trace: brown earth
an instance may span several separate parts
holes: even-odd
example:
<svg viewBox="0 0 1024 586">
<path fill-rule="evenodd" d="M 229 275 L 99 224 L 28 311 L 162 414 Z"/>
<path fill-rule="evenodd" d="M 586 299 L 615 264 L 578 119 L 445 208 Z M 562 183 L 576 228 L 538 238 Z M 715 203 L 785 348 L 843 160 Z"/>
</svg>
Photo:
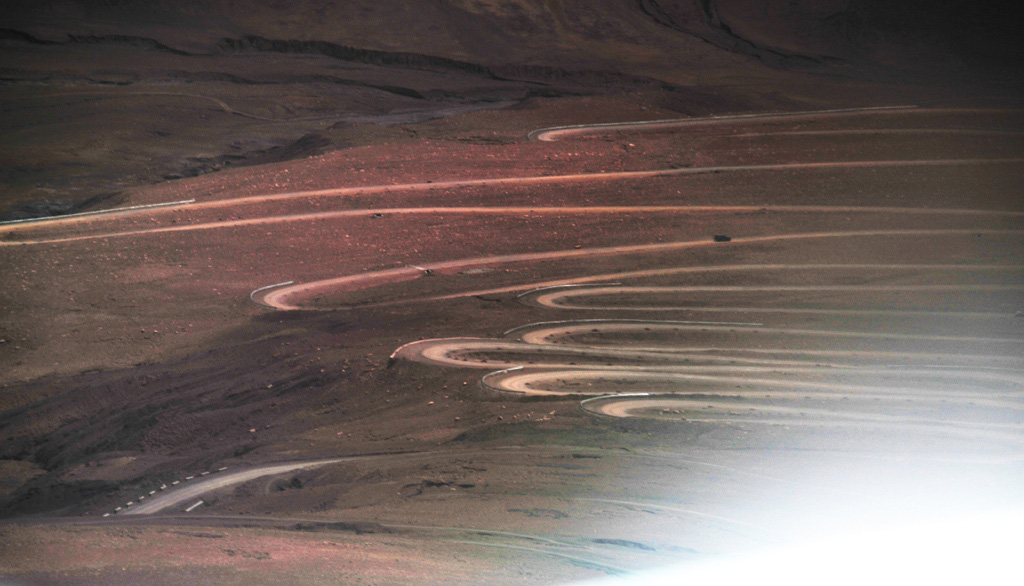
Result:
<svg viewBox="0 0 1024 586">
<path fill-rule="evenodd" d="M 888 522 L 929 520 L 951 510 L 989 510 L 1019 502 L 1021 407 L 1024 122 L 1009 78 L 936 66 L 950 50 L 872 23 L 901 16 L 868 11 L 856 27 L 878 43 L 787 32 L 784 15 L 751 12 L 744 2 L 720 3 L 716 29 L 686 5 L 550 2 L 538 17 L 522 3 L 445 3 L 415 15 L 380 2 L 344 27 L 300 28 L 312 15 L 239 11 L 227 3 L 190 22 L 189 8 L 154 3 L 152 21 L 119 22 L 110 3 L 78 3 L 24 10 L 5 37 L 3 200 L 15 216 L 193 201 L 172 206 L 0 226 L 0 507 L 0 577 L 23 584 L 556 583 L 805 540 Z M 540 397 L 496 392 L 480 383 L 487 369 L 427 364 L 391 353 L 412 341 L 440 338 L 495 339 L 527 323 L 588 319 L 758 322 L 769 332 L 752 342 L 741 335 L 612 336 L 604 329 L 571 337 L 572 344 L 714 346 L 726 360 L 785 360 L 807 368 L 862 350 L 871 374 L 776 374 L 774 380 L 887 386 L 910 361 L 937 374 L 891 385 L 933 385 L 920 404 L 811 396 L 796 399 L 813 421 L 760 423 L 730 413 L 751 406 L 719 389 L 708 420 L 660 404 L 626 418 L 601 417 L 571 394 Z M 550 142 L 527 141 L 527 132 L 546 126 L 659 119 L 719 113 L 907 104 L 935 107 L 591 133 Z M 517 297 L 538 285 L 617 283 L 629 286 L 841 287 L 838 293 L 783 293 L 752 289 L 690 295 L 618 293 L 581 301 L 604 309 L 552 309 Z M 127 515 L 126 501 L 153 500 L 205 478 L 261 466 L 346 456 L 361 458 L 233 484 L 150 515 Z M 291 312 L 258 305 L 280 283 L 310 284 L 346 276 L 354 279 L 290 293 Z M 382 53 L 342 53 L 334 46 L 220 41 L 249 35 L 347 45 Z M 782 329 L 875 335 L 856 343 L 807 340 Z M 855 410 L 895 421 L 870 428 L 846 424 L 842 413 Z M 516 362 L 527 354 L 500 348 L 460 357 Z M 997 393 L 1008 409 L 968 404 L 984 393 Z M 802 264 L 851 268 L 782 272 L 763 267 Z M 857 290 L 866 286 L 949 286 L 948 290 Z M 615 173 L 688 168 L 690 173 L 634 177 Z M 935 407 L 929 392 L 949 394 L 955 407 Z M 560 361 L 558 352 L 538 351 L 527 360 Z M 819 23 L 828 16 L 802 8 L 801 17 Z M 1005 425 L 998 437 L 968 430 Z M 378 32 L 413 24 L 405 37 Z"/>
</svg>

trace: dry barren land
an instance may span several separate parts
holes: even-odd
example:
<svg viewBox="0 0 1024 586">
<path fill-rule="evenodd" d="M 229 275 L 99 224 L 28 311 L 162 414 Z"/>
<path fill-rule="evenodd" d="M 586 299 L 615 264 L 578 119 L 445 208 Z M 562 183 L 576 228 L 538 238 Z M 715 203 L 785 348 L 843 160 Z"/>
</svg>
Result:
<svg viewBox="0 0 1024 586">
<path fill-rule="evenodd" d="M 0 224 L 0 580 L 16 584 L 557 584 L 771 548 L 864 530 L 1018 508 L 1024 492 L 1024 112 L 996 86 L 893 79 L 881 44 L 872 70 L 851 53 L 806 64 L 802 56 L 840 50 L 825 37 L 789 36 L 790 45 L 764 44 L 742 3 L 725 3 L 714 30 L 669 11 L 619 37 L 584 45 L 592 66 L 615 45 L 632 65 L 657 61 L 628 47 L 673 47 L 680 25 L 715 65 L 714 84 L 697 86 L 663 63 L 628 78 L 546 68 L 472 69 L 470 41 L 437 34 L 434 61 L 395 62 L 395 45 L 346 61 L 317 45 L 266 45 L 256 37 L 204 54 L 204 36 L 156 31 L 150 40 L 57 41 L 39 25 L 6 32 L 3 41 L 39 62 L 21 67 L 0 98 L 29 121 L 8 124 L 5 183 L 10 220 Z M 113 118 L 71 125 L 64 153 L 43 109 L 48 100 Z M 155 52 L 96 89 L 96 59 L 140 50 Z M 590 14 L 571 5 L 548 33 L 560 39 Z M 69 199 L 54 207 L 41 204 L 40 176 Z M 123 133 L 93 132 L 117 124 L 113 100 L 129 105 Z M 234 88 L 239 59 L 256 80 Z M 210 152 L 183 159 L 208 131 Z M 168 132 L 168 141 L 131 142 L 150 132 Z M 540 60 L 525 48 L 508 59 Z M 329 64 L 347 81 L 322 77 Z M 631 38 L 649 29 L 657 42 Z"/>
</svg>

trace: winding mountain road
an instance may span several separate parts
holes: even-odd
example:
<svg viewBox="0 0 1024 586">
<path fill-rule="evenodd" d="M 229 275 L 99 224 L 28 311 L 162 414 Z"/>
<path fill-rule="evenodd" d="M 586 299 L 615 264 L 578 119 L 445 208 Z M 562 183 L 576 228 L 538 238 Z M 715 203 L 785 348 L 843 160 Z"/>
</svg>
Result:
<svg viewBox="0 0 1024 586">
<path fill-rule="evenodd" d="M 925 170 L 935 168 L 1000 168 L 1024 165 L 1024 157 L 856 160 L 720 165 L 616 172 L 458 179 L 445 181 L 345 187 L 194 201 L 0 225 L 0 247 L 33 246 L 353 218 L 379 214 L 473 216 L 538 214 L 586 216 L 769 213 L 778 214 L 845 214 L 857 218 L 850 229 L 780 231 L 769 226 L 763 235 L 731 237 L 729 242 L 687 239 L 421 260 L 407 266 L 339 275 L 324 266 L 322 278 L 265 285 L 254 283 L 250 299 L 273 310 L 334 310 L 436 301 L 483 294 L 520 293 L 519 303 L 561 312 L 652 312 L 741 315 L 750 322 L 647 321 L 622 319 L 576 320 L 526 326 L 503 339 L 453 338 L 414 341 L 396 350 L 391 359 L 489 371 L 481 378 L 483 387 L 509 393 L 584 395 L 583 409 L 603 416 L 652 418 L 711 424 L 830 426 L 947 434 L 1019 446 L 1024 442 L 1024 330 L 1010 326 L 1008 335 L 941 335 L 918 329 L 916 320 L 947 318 L 973 323 L 1012 319 L 1022 308 L 974 301 L 984 295 L 1019 298 L 1024 286 L 1024 267 L 1012 253 L 1006 262 L 913 262 L 900 257 L 897 243 L 912 237 L 926 242 L 987 236 L 1024 249 L 1023 212 L 1014 210 L 834 205 L 615 205 L 363 207 L 356 209 L 281 214 L 179 224 L 161 223 L 179 210 L 242 210 L 266 203 L 327 197 L 482 187 L 557 185 L 731 173 L 803 170 L 826 173 L 851 169 Z M 430 274 L 494 267 L 655 255 L 693 249 L 745 251 L 757 246 L 778 247 L 822 242 L 852 248 L 878 241 L 894 242 L 891 262 L 793 262 L 680 264 L 518 281 L 486 288 L 452 285 L 443 292 L 358 303 L 345 301 L 350 293 L 416 280 Z M 530 140 L 553 141 L 575 136 L 774 121 L 854 120 L 867 116 L 915 116 L 969 111 L 894 107 L 568 126 L 536 130 Z M 352 460 L 337 458 L 266 466 L 225 474 L 165 492 L 129 510 L 136 515 L 165 511 L 207 493 L 256 478 Z M 781 284 L 773 281 L 799 271 L 815 273 L 890 271 L 916 275 L 955 275 L 954 283 L 899 282 L 882 284 L 831 280 L 809 284 Z M 832 321 L 821 327 L 765 325 L 756 320 L 773 315 L 809 318 L 892 318 L 902 330 L 846 329 Z M 758 135 L 907 133 L 1013 135 L 1018 132 L 971 128 L 883 130 L 854 128 L 828 131 L 783 130 Z M 644 279 L 688 278 L 725 274 L 741 284 L 645 283 Z M 912 220 L 926 218 L 971 223 L 963 226 L 916 227 Z M 954 307 L 931 306 L 927 300 L 939 295 L 959 295 Z M 116 224 L 125 217 L 151 219 L 154 225 L 125 227 Z M 883 216 L 901 226 L 870 227 L 871 218 Z M 879 295 L 905 299 L 900 303 L 877 302 Z M 68 235 L 52 228 L 81 230 Z"/>
</svg>

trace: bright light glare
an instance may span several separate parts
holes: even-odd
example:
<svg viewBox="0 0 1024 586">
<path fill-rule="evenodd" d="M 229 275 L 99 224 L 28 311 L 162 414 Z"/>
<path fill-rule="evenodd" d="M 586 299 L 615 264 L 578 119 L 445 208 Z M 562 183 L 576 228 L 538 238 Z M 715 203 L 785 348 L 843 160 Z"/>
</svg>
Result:
<svg viewBox="0 0 1024 586">
<path fill-rule="evenodd" d="M 827 538 L 815 543 L 777 549 L 752 555 L 683 564 L 621 577 L 589 581 L 577 586 L 679 586 L 786 584 L 790 586 L 852 585 L 871 586 L 880 584 L 919 585 L 993 585 L 1024 584 L 1024 569 L 1020 564 L 1024 542 L 1024 508 L 1014 510 L 951 518 L 920 525 L 892 527 L 838 538 Z"/>
</svg>

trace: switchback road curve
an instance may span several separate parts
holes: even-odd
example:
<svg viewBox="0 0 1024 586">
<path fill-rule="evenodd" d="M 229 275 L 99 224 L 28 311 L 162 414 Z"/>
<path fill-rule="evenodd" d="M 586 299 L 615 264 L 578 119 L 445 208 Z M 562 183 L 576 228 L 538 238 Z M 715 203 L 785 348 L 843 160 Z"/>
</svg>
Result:
<svg viewBox="0 0 1024 586">
<path fill-rule="evenodd" d="M 987 295 L 1020 298 L 1024 268 L 1017 257 L 1001 263 L 914 263 L 895 257 L 891 262 L 719 264 L 642 267 L 630 271 L 578 273 L 485 289 L 457 290 L 366 304 L 421 303 L 492 292 L 523 293 L 521 302 L 561 312 L 679 312 L 742 315 L 743 322 L 575 320 L 526 327 L 503 339 L 451 339 L 416 341 L 397 350 L 392 358 L 483 371 L 483 387 L 507 393 L 580 395 L 584 409 L 601 416 L 650 418 L 711 425 L 807 426 L 907 430 L 942 434 L 1019 447 L 1024 433 L 1024 336 L 1012 326 L 1007 335 L 940 335 L 916 329 L 919 319 L 942 317 L 974 324 L 981 320 L 1013 320 L 1020 308 L 973 300 Z M 1022 157 L 976 157 L 966 152 L 962 158 L 855 160 L 726 165 L 616 172 L 458 179 L 448 181 L 343 187 L 187 202 L 0 226 L 0 247 L 67 245 L 86 240 L 149 237 L 176 233 L 347 218 L 378 213 L 420 215 L 576 214 L 580 215 L 730 213 L 748 212 L 845 214 L 868 219 L 873 214 L 906 221 L 899 227 L 872 228 L 861 223 L 847 230 L 808 230 L 735 237 L 724 243 L 707 238 L 422 260 L 410 266 L 338 276 L 325 267 L 323 278 L 293 284 L 284 273 L 275 285 L 253 283 L 252 300 L 274 310 L 321 309 L 330 311 L 358 306 L 346 302 L 347 293 L 418 279 L 430 273 L 507 265 L 646 255 L 714 247 L 740 251 L 753 246 L 794 246 L 817 241 L 855 248 L 866 242 L 941 241 L 984 235 L 1021 248 L 1024 212 L 1016 210 L 829 205 L 603 206 L 445 206 L 390 208 L 378 205 L 347 210 L 267 215 L 177 225 L 163 223 L 175 210 L 244 210 L 268 203 L 326 197 L 481 187 L 559 185 L 586 182 L 613 184 L 647 178 L 798 170 L 824 174 L 848 169 L 924 171 L 935 168 L 996 169 L 1021 166 Z M 855 120 L 868 116 L 911 116 L 939 110 L 888 108 L 562 127 L 533 132 L 531 139 L 549 141 L 576 135 L 742 123 L 753 120 Z M 774 283 L 773 279 L 790 271 L 875 271 L 954 274 L 953 282 L 941 284 Z M 900 320 L 900 330 L 845 329 L 833 321 L 823 328 L 761 323 L 772 316 L 886 317 Z M 225 476 L 189 490 L 177 489 L 133 512 L 140 515 L 177 506 L 212 489 L 279 472 L 271 466 Z M 643 280 L 731 272 L 741 284 L 649 284 Z M 915 301 L 938 294 L 958 295 L 968 301 L 950 307 L 915 307 Z M 858 295 L 911 297 L 910 303 L 857 305 Z M 968 222 L 968 226 L 916 227 L 914 219 L 939 217 Z M 1007 133 L 979 128 L 932 129 L 941 134 Z M 152 227 L 120 226 L 121 219 L 152 218 Z M 321 293 L 337 295 L 336 303 L 313 305 L 310 299 Z M 814 302 L 794 302 L 789 296 L 805 294 L 822 297 Z M 289 463 L 300 468 L 341 460 Z M 835 134 L 873 132 L 855 127 Z M 84 232 L 63 234 L 65 228 Z"/>
</svg>

